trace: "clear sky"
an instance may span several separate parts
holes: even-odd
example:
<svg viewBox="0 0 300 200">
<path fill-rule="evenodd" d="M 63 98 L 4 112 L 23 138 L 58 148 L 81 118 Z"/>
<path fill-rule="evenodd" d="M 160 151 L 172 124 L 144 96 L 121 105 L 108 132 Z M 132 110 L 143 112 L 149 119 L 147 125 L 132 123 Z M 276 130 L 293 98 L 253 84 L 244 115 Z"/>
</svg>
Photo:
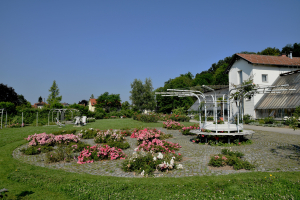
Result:
<svg viewBox="0 0 300 200">
<path fill-rule="evenodd" d="M 53 0 L 49 1 L 37 0 L 1 0 L 0 5 L 0 82 L 14 88 L 18 94 L 23 94 L 25 98 L 33 104 L 37 102 L 39 95 L 47 99 L 51 85 L 55 79 L 62 96 L 62 102 L 77 103 L 83 99 L 88 100 L 92 93 L 96 97 L 106 92 L 120 94 L 122 102 L 129 101 L 131 84 L 135 78 L 143 81 L 147 78 L 151 77 L 154 89 L 163 86 L 165 81 L 190 71 L 194 75 L 208 69 L 214 62 L 242 51 L 260 51 L 268 47 L 275 47 L 280 49 L 288 44 L 300 43 L 300 0 L 254 0 L 250 1 L 238 0 L 213 0 L 209 1 L 199 0 L 104 0 L 87 1 L 65 0 Z"/>
</svg>

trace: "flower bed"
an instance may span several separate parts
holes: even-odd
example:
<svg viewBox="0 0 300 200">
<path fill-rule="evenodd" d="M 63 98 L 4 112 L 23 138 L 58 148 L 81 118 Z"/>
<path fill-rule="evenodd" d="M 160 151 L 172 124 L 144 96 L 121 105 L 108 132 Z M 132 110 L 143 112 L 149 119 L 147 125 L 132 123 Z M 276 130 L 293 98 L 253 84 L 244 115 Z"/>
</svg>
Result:
<svg viewBox="0 0 300 200">
<path fill-rule="evenodd" d="M 255 168 L 254 165 L 251 164 L 247 161 L 241 159 L 244 155 L 243 153 L 239 152 L 232 152 L 230 148 L 230 150 L 226 149 L 222 149 L 222 154 L 211 156 L 211 158 L 208 164 L 209 166 L 218 167 L 227 166 L 225 165 L 232 166 L 236 170 L 242 169 L 246 169 L 249 170 Z"/>
<path fill-rule="evenodd" d="M 181 129 L 184 125 L 182 125 L 178 122 L 171 120 L 167 120 L 167 122 L 163 122 L 163 128 L 165 128 L 169 130 L 177 130 Z"/>
<path fill-rule="evenodd" d="M 111 147 L 107 145 L 101 146 L 102 145 L 98 145 L 96 146 L 88 147 L 82 151 L 78 157 L 78 164 L 92 163 L 95 161 L 110 159 L 110 160 L 121 159 L 125 159 L 126 156 L 121 149 L 118 149 L 114 147 Z"/>
<path fill-rule="evenodd" d="M 135 171 L 139 173 L 143 176 L 151 173 L 155 170 L 165 171 L 166 170 L 170 170 L 175 168 L 175 161 L 180 161 L 182 157 L 180 154 L 176 154 L 175 151 L 182 147 L 178 143 L 174 143 L 161 139 L 169 136 L 165 134 L 159 130 L 153 129 L 148 129 L 146 128 L 142 130 L 136 130 L 132 133 L 131 138 L 136 138 L 139 144 L 131 158 L 126 160 L 123 164 L 123 171 Z M 182 168 L 182 165 L 177 165 L 181 168 Z"/>
</svg>

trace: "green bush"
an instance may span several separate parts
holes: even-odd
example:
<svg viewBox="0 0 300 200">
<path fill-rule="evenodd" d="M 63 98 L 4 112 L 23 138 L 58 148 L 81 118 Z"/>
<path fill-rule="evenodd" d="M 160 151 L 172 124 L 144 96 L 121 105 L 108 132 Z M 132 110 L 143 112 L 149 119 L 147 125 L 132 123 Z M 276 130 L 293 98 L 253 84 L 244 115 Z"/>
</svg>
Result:
<svg viewBox="0 0 300 200">
<path fill-rule="evenodd" d="M 99 132 L 99 129 L 84 129 L 86 130 L 81 130 L 79 134 L 80 134 L 80 136 L 84 139 L 91 139 L 97 136 L 97 132 Z"/>
<path fill-rule="evenodd" d="M 243 153 L 239 152 L 232 152 L 232 151 L 227 149 L 223 149 L 222 152 L 222 154 L 214 155 L 216 156 L 211 156 L 211 158 L 208 164 L 209 166 L 218 167 L 229 165 L 230 166 L 234 166 L 232 167 L 236 170 L 242 169 L 246 169 L 249 170 L 255 168 L 254 165 L 251 164 L 247 161 L 241 159 L 244 155 Z"/>
<path fill-rule="evenodd" d="M 134 113 L 133 118 L 134 120 L 141 121 L 147 123 L 157 122 L 159 120 L 159 116 L 158 116 L 155 114 L 140 114 Z"/>
<path fill-rule="evenodd" d="M 130 148 L 130 144 L 127 142 L 122 142 L 114 141 L 110 141 L 106 144 L 109 145 L 111 147 L 119 148 L 122 149 L 126 149 Z"/>
<path fill-rule="evenodd" d="M 272 117 L 268 117 L 264 118 L 264 120 L 265 124 L 273 124 L 275 121 L 276 120 Z"/>
<path fill-rule="evenodd" d="M 73 130 L 61 130 L 54 132 L 51 133 L 54 135 L 58 135 L 71 134 L 75 134 L 77 130 L 75 129 L 71 129 Z"/>
</svg>

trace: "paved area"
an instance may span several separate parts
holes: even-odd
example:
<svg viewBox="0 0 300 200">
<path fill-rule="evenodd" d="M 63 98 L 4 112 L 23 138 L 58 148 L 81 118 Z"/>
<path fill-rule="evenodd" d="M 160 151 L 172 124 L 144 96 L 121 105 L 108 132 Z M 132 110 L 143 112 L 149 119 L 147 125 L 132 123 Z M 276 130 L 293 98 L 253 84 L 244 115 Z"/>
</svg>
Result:
<svg viewBox="0 0 300 200">
<path fill-rule="evenodd" d="M 270 132 L 263 130 L 256 130 L 253 135 L 246 136 L 254 142 L 250 145 L 236 146 L 232 147 L 232 151 L 239 151 L 245 153 L 245 159 L 253 163 L 256 167 L 255 171 L 300 171 L 300 135 L 296 134 L 291 134 L 285 129 L 280 129 L 284 132 L 280 133 L 274 131 Z M 191 141 L 195 136 L 184 136 L 179 131 L 167 130 L 159 127 L 163 132 L 172 134 L 173 138 L 167 139 L 172 142 L 178 143 L 183 147 L 178 152 L 184 156 L 184 160 L 180 163 L 184 166 L 182 170 L 173 170 L 166 173 L 159 172 L 154 174 L 157 177 L 185 177 L 189 176 L 216 175 L 247 172 L 247 170 L 238 170 L 240 171 L 223 169 L 216 170 L 209 167 L 208 163 L 211 155 L 220 153 L 222 148 L 229 148 L 227 147 L 217 147 L 206 145 L 202 145 L 196 144 Z M 23 162 L 44 167 L 64 170 L 69 172 L 84 173 L 98 175 L 124 177 L 141 177 L 139 174 L 123 172 L 120 167 L 122 163 L 122 160 L 112 161 L 103 161 L 80 165 L 75 162 L 69 163 L 46 164 L 43 162 L 44 158 L 44 155 L 38 155 L 30 156 L 24 155 L 18 150 L 24 147 L 21 146 L 13 152 L 13 157 Z M 124 151 L 128 155 L 132 154 L 133 150 L 137 145 L 136 139 L 134 139 L 127 137 L 127 140 L 132 147 Z M 93 140 L 84 140 L 92 145 L 94 144 Z M 255 130 L 252 126 L 249 129 Z M 273 129 L 267 128 L 268 131 Z"/>
<path fill-rule="evenodd" d="M 293 129 L 285 127 L 266 127 L 260 126 L 248 125 L 244 125 L 244 129 L 255 130 L 267 131 L 272 132 L 287 134 L 289 134 L 300 135 L 300 129 L 298 129 L 294 131 Z"/>
</svg>

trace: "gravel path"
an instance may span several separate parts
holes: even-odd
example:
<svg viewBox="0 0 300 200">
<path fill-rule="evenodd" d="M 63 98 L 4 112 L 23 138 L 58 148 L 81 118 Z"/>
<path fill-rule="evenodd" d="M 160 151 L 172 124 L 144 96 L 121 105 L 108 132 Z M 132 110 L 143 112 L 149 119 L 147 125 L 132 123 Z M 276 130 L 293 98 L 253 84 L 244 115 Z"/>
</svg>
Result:
<svg viewBox="0 0 300 200">
<path fill-rule="evenodd" d="M 245 153 L 245 159 L 253 163 L 256 167 L 253 171 L 300 171 L 300 135 L 290 134 L 286 134 L 256 130 L 254 134 L 247 137 L 253 141 L 254 144 L 231 147 L 233 151 L 239 151 Z M 207 165 L 211 155 L 221 153 L 221 148 L 229 148 L 227 147 L 215 147 L 207 145 L 202 145 L 196 144 L 190 141 L 196 136 L 184 136 L 178 131 L 157 128 L 166 133 L 171 133 L 174 137 L 167 140 L 175 143 L 179 143 L 182 147 L 178 152 L 184 156 L 184 160 L 180 163 L 184 166 L 182 170 L 173 170 L 166 173 L 157 172 L 153 175 L 157 177 L 184 177 L 191 176 L 214 175 L 248 172 L 247 170 L 228 170 L 228 168 L 215 170 L 211 168 Z M 69 163 L 46 164 L 42 161 L 44 160 L 44 155 L 23 155 L 19 150 L 27 145 L 27 143 L 13 151 L 13 157 L 23 162 L 44 167 L 56 169 L 61 169 L 70 172 L 98 175 L 124 177 L 141 177 L 139 174 L 123 172 L 120 167 L 123 160 L 105 161 L 101 161 L 93 163 L 79 165 L 75 162 Z M 137 145 L 136 139 L 127 137 L 127 141 L 130 143 L 131 147 L 123 152 L 128 155 L 132 154 L 133 150 Z M 81 140 L 92 145 L 95 144 L 92 139 L 90 140 Z"/>
</svg>

